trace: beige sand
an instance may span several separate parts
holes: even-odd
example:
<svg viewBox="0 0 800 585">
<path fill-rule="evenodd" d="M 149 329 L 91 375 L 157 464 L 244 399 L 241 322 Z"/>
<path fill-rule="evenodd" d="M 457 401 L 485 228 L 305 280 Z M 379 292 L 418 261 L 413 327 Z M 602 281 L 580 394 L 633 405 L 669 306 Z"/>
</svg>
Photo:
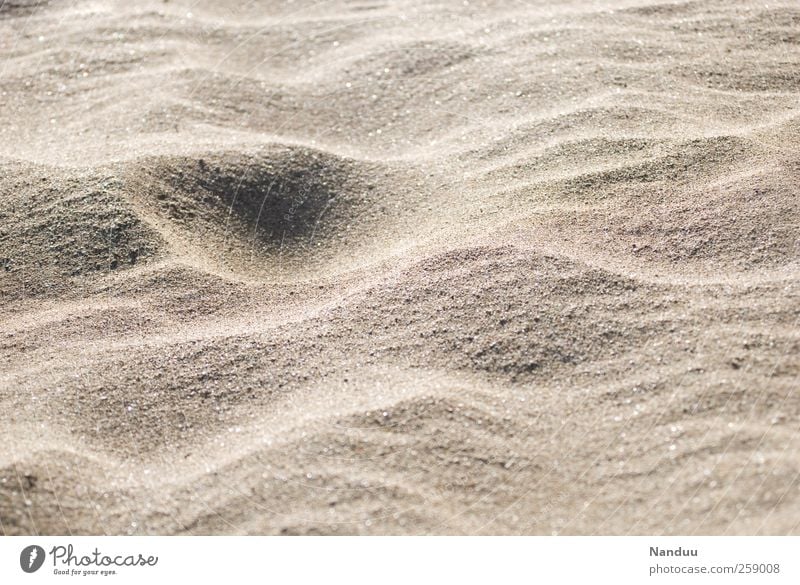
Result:
<svg viewBox="0 0 800 585">
<path fill-rule="evenodd" d="M 651 0 L 493 1 L 255 1 L 1 0 L 0 15 L 0 525 L 1 533 L 182 534 L 253 533 L 783 534 L 800 532 L 800 365 L 800 209 L 800 8 L 795 0 L 664 2 Z"/>
</svg>

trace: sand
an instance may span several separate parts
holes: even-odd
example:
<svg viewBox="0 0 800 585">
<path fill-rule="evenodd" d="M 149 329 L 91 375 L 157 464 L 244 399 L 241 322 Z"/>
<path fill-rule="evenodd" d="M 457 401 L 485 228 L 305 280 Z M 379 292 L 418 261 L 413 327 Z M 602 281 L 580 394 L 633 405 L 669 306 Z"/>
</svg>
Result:
<svg viewBox="0 0 800 585">
<path fill-rule="evenodd" d="M 795 0 L 620 1 L 243 1 L 4 0 L 0 1 L 0 530 L 4 534 L 793 534 L 800 533 L 800 245 L 800 8 Z"/>
</svg>

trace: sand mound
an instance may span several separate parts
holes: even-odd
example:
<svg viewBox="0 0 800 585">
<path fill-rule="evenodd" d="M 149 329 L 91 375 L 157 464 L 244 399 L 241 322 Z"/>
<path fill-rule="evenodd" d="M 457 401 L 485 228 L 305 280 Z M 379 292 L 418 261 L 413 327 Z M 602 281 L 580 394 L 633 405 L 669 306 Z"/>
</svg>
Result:
<svg viewBox="0 0 800 585">
<path fill-rule="evenodd" d="M 286 279 L 311 269 L 324 270 L 334 261 L 345 261 L 348 249 L 359 244 L 366 237 L 377 239 L 404 217 L 390 202 L 404 192 L 402 187 L 409 179 L 409 172 L 379 164 L 349 159 L 326 152 L 300 147 L 271 145 L 252 153 L 232 152 L 204 153 L 190 157 L 171 157 L 147 158 L 128 163 L 120 171 L 126 188 L 145 216 L 150 217 L 173 246 L 182 241 L 191 249 L 188 254 L 201 257 L 213 265 L 227 268 L 238 274 L 269 275 Z"/>
<path fill-rule="evenodd" d="M 33 167 L 10 163 L 3 166 L 3 178 L 0 182 L 0 245 L 3 252 L 0 261 L 6 276 L 0 284 L 0 295 L 5 300 L 36 297 L 53 297 L 66 294 L 73 289 L 83 289 L 85 279 L 128 268 L 158 255 L 163 243 L 156 232 L 143 222 L 121 194 L 118 183 L 110 176 L 63 171 L 48 167 Z"/>
<path fill-rule="evenodd" d="M 799 324 L 798 104 L 800 12 L 793 2 L 655 2 L 647 0 L 502 3 L 126 2 L 3 2 L 0 12 L 0 300 L 0 530 L 6 534 L 653 533 L 797 533 Z"/>
</svg>

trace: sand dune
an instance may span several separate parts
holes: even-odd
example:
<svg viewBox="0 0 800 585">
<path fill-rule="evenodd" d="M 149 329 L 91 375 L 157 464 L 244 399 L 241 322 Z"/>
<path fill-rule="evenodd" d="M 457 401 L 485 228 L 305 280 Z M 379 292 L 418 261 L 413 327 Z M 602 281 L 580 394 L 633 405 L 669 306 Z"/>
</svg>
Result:
<svg viewBox="0 0 800 585">
<path fill-rule="evenodd" d="M 0 529 L 5 534 L 685 534 L 798 533 L 800 326 L 800 11 L 795 2 L 610 0 L 441 2 L 345 0 L 239 1 L 0 0 Z"/>
</svg>

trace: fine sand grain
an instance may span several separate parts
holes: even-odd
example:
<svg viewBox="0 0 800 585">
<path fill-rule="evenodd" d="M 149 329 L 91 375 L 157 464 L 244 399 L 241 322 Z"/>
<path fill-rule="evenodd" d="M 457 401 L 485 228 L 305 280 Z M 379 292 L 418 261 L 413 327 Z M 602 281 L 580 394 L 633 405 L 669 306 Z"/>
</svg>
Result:
<svg viewBox="0 0 800 585">
<path fill-rule="evenodd" d="M 800 8 L 796 0 L 612 1 L 230 0 L 0 0 L 0 534 L 783 534 L 800 532 L 800 100 Z"/>
</svg>

